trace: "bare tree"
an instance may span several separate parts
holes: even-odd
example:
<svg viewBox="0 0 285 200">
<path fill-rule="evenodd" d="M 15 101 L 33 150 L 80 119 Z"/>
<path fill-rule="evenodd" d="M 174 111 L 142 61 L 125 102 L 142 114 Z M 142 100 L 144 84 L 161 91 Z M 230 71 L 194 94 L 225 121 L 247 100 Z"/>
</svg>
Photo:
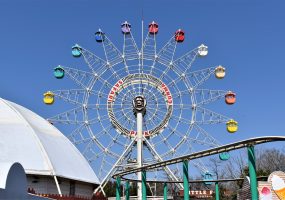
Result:
<svg viewBox="0 0 285 200">
<path fill-rule="evenodd" d="M 261 148 L 257 150 L 256 163 L 257 171 L 262 171 L 269 174 L 274 171 L 285 171 L 285 155 L 281 150 L 275 149 L 263 149 Z"/>
</svg>

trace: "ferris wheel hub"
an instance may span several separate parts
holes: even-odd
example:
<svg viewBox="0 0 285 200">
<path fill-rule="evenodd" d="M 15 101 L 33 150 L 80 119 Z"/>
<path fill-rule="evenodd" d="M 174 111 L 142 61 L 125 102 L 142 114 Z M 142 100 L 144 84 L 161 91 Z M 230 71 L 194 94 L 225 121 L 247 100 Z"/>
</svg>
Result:
<svg viewBox="0 0 285 200">
<path fill-rule="evenodd" d="M 133 108 L 134 108 L 133 110 L 135 115 L 137 115 L 137 113 L 142 113 L 144 117 L 146 110 L 146 103 L 147 105 L 146 98 L 144 96 L 138 95 L 140 96 L 136 96 L 133 100 L 132 105 L 133 103 Z"/>
</svg>

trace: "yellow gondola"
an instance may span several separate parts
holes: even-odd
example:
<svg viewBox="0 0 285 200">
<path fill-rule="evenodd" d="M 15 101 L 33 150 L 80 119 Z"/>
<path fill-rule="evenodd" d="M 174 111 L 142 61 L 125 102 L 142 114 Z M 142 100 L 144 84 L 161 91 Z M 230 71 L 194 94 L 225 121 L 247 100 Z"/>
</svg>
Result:
<svg viewBox="0 0 285 200">
<path fill-rule="evenodd" d="M 44 92 L 44 96 L 43 100 L 45 104 L 50 105 L 54 103 L 54 94 L 50 91 L 49 91 L 45 93 Z"/>
<path fill-rule="evenodd" d="M 215 68 L 215 75 L 217 79 L 221 79 L 225 77 L 225 68 L 221 66 L 219 66 Z"/>
<path fill-rule="evenodd" d="M 227 131 L 230 133 L 233 133 L 237 131 L 238 129 L 238 122 L 232 119 L 230 120 L 226 123 L 227 127 Z"/>
</svg>

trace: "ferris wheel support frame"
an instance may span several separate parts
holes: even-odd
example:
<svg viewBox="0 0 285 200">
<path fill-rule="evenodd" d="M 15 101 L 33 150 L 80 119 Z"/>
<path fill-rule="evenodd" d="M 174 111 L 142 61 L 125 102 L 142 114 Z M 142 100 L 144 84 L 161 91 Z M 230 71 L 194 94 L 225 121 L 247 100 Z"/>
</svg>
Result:
<svg viewBox="0 0 285 200">
<path fill-rule="evenodd" d="M 135 137 L 128 146 L 122 154 L 117 160 L 115 164 L 114 164 L 112 168 L 109 172 L 104 178 L 101 182 L 99 186 L 94 190 L 93 194 L 96 194 L 100 189 L 103 193 L 105 197 L 106 196 L 104 190 L 103 190 L 106 185 L 107 184 L 109 179 L 113 176 L 113 174 L 118 166 L 124 159 L 124 158 L 129 152 L 133 146 L 137 138 L 138 137 Z"/>
<path fill-rule="evenodd" d="M 143 153 L 142 149 L 143 147 L 143 139 L 142 135 L 143 121 L 143 116 L 142 112 L 138 112 L 136 115 L 137 119 L 137 165 L 138 167 L 142 167 L 143 165 L 143 159 L 142 161 L 143 155 L 142 155 Z M 142 179 L 142 173 L 141 171 L 137 173 L 137 177 L 139 181 L 137 187 L 137 192 L 138 200 L 141 200 L 142 198 L 142 183 L 140 182 Z"/>
</svg>

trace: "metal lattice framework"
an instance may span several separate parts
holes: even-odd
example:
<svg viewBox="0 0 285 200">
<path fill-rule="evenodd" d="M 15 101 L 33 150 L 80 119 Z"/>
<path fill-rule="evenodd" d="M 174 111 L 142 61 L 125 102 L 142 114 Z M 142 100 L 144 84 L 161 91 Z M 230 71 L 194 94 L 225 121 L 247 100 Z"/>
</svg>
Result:
<svg viewBox="0 0 285 200">
<path fill-rule="evenodd" d="M 205 105 L 225 97 L 227 91 L 220 90 L 202 89 L 202 84 L 215 74 L 215 66 L 204 69 L 192 70 L 192 65 L 197 57 L 202 57 L 201 50 L 204 45 L 198 47 L 188 52 L 181 57 L 175 58 L 176 49 L 180 45 L 175 36 L 171 37 L 167 43 L 159 50 L 157 46 L 157 34 L 149 32 L 144 40 L 140 49 L 136 44 L 131 31 L 123 34 L 124 40 L 122 52 L 113 44 L 106 34 L 99 30 L 103 39 L 96 45 L 101 45 L 104 52 L 105 58 L 100 58 L 90 51 L 81 46 L 79 47 L 80 53 L 89 68 L 88 71 L 63 66 L 65 75 L 78 85 L 78 89 L 53 90 L 54 97 L 72 104 L 73 108 L 48 119 L 55 124 L 74 125 L 75 129 L 71 131 L 68 137 L 80 150 L 93 167 L 101 182 L 101 189 L 114 173 L 129 167 L 136 167 L 136 157 L 134 150 L 136 143 L 136 117 L 133 112 L 132 102 L 135 97 L 139 95 L 143 96 L 147 101 L 146 112 L 143 119 L 143 152 L 144 156 L 143 163 L 148 164 L 188 154 L 194 151 L 194 144 L 216 147 L 221 144 L 201 126 L 207 124 L 225 123 L 230 119 L 205 107 Z M 171 165 L 163 168 L 170 180 L 178 180 L 177 174 Z M 202 161 L 196 160 L 193 164 L 204 172 L 207 170 Z"/>
</svg>

